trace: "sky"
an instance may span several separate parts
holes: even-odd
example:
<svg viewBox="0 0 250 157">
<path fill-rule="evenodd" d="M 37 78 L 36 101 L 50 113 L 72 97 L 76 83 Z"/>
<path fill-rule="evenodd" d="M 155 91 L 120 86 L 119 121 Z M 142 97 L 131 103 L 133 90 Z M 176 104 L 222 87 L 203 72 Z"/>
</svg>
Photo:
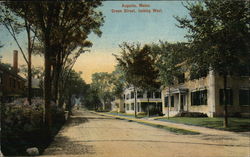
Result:
<svg viewBox="0 0 250 157">
<path fill-rule="evenodd" d="M 181 29 L 176 26 L 178 23 L 173 16 L 178 16 L 183 17 L 188 16 L 188 11 L 183 6 L 181 1 L 104 1 L 102 6 L 97 9 L 102 11 L 105 18 L 104 24 L 101 28 L 102 34 L 101 38 L 91 32 L 88 40 L 92 41 L 93 45 L 90 49 L 91 51 L 83 54 L 78 58 L 74 68 L 77 71 L 82 71 L 82 77 L 87 83 L 91 83 L 91 75 L 96 72 L 112 72 L 116 63 L 115 57 L 111 54 L 119 54 L 120 52 L 119 44 L 126 42 L 132 43 L 133 42 L 138 42 L 142 44 L 151 43 L 157 43 L 160 41 L 158 40 L 171 42 L 182 41 L 187 41 L 184 37 L 187 32 L 185 30 Z M 0 54 L 3 58 L 3 62 L 12 64 L 13 50 L 19 50 L 14 41 L 5 28 L 0 27 L 0 40 L 4 47 L 0 49 Z M 21 34 L 17 37 L 25 51 L 26 42 L 24 34 Z M 33 64 L 43 66 L 43 58 L 36 56 L 33 59 Z M 24 64 L 24 59 L 19 52 L 19 65 Z M 136 12 L 128 13 L 124 12 L 124 9 L 136 10 Z M 150 10 L 152 13 L 144 12 L 139 12 L 139 10 Z M 135 5 L 138 7 L 132 7 L 126 8 L 125 5 Z M 139 4 L 149 5 L 147 7 L 139 7 Z M 152 12 L 153 8 L 161 11 L 159 12 Z M 112 12 L 112 10 L 122 10 L 122 12 Z"/>
</svg>

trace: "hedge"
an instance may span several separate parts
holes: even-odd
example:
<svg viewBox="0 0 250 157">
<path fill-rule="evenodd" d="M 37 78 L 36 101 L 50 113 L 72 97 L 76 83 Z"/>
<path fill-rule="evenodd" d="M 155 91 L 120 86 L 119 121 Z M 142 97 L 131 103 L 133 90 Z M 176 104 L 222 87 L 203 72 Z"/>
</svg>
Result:
<svg viewBox="0 0 250 157">
<path fill-rule="evenodd" d="M 3 154 L 9 156 L 26 155 L 26 149 L 32 147 L 38 147 L 40 154 L 48 146 L 52 139 L 49 133 L 47 128 L 44 124 L 43 117 L 44 112 L 42 100 L 34 100 L 33 105 L 27 105 L 24 101 L 20 100 L 10 104 L 2 104 L 1 107 L 1 150 Z M 53 125 L 51 131 L 52 138 L 56 134 L 64 123 L 65 121 L 64 114 L 64 110 L 59 109 L 55 104 L 51 106 L 52 120 Z"/>
</svg>

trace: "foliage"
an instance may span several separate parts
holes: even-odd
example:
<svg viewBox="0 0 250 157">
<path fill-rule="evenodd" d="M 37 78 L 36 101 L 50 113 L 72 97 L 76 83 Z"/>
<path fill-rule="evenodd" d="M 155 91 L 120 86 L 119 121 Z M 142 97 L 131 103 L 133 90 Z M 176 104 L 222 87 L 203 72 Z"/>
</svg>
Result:
<svg viewBox="0 0 250 157">
<path fill-rule="evenodd" d="M 156 57 L 155 53 L 152 53 L 151 47 L 147 45 L 143 45 L 142 49 L 139 43 L 135 44 L 131 44 L 124 42 L 120 47 L 122 51 L 120 56 L 115 56 L 118 62 L 118 67 L 120 67 L 124 74 L 124 77 L 129 86 L 133 87 L 134 89 L 135 96 L 134 97 L 135 103 L 134 101 L 135 107 L 135 116 L 137 116 L 137 109 L 136 94 L 138 89 L 149 92 L 155 91 L 159 89 L 160 87 L 160 83 L 158 79 L 159 72 L 155 65 L 156 63 Z M 148 99 L 148 115 L 149 113 L 149 97 Z"/>
<path fill-rule="evenodd" d="M 66 88 L 65 88 L 67 92 L 72 94 L 73 95 L 83 95 L 87 87 L 85 86 L 87 86 L 85 82 L 82 78 L 81 76 L 82 72 L 76 72 L 75 70 L 71 70 L 69 74 L 69 76 L 67 82 Z"/>
<path fill-rule="evenodd" d="M 48 145 L 51 141 L 50 136 L 48 136 L 48 131 L 45 126 L 43 120 L 43 109 L 42 104 L 44 103 L 40 100 L 34 100 L 32 105 L 28 105 L 28 103 L 23 100 L 20 99 L 11 104 L 2 104 L 1 107 L 1 150 L 4 155 L 12 156 L 15 155 L 26 155 L 26 149 L 30 147 L 38 147 L 41 153 Z M 52 129 L 52 135 L 54 136 L 63 124 L 65 120 L 64 117 L 64 111 L 60 109 L 59 110 L 54 104 L 52 108 L 54 115 L 52 118 L 55 124 Z"/>
<path fill-rule="evenodd" d="M 0 66 L 7 70 L 13 70 L 13 68 L 11 64 L 5 63 L 0 63 Z"/>
<path fill-rule="evenodd" d="M 44 69 L 40 66 L 35 66 L 37 67 L 33 66 L 32 66 L 31 70 L 32 74 L 32 78 L 43 79 L 44 74 L 43 73 Z M 28 76 L 27 77 L 28 69 L 26 65 L 20 65 L 20 68 L 19 69 L 22 74 L 27 78 Z"/>
<path fill-rule="evenodd" d="M 203 2 L 190 3 L 185 7 L 189 10 L 190 18 L 185 18 L 175 17 L 179 23 L 179 27 L 182 28 L 188 29 L 189 34 L 185 35 L 190 40 L 192 52 L 191 50 L 187 55 L 187 63 L 191 64 L 196 65 L 196 70 L 193 70 L 193 72 L 197 71 L 199 74 L 199 69 L 206 69 L 211 68 L 219 73 L 224 75 L 229 73 L 232 74 L 239 70 L 240 65 L 250 64 L 250 55 L 248 38 L 249 38 L 249 22 L 248 10 L 249 2 L 245 1 L 239 1 L 229 0 L 225 1 L 221 0 L 206 0 Z"/>
<path fill-rule="evenodd" d="M 75 104 L 72 104 L 72 98 L 73 94 L 75 96 L 82 97 L 86 92 L 88 88 L 87 84 L 85 82 L 81 77 L 82 72 L 77 72 L 73 70 L 70 70 L 69 74 L 67 78 L 67 84 L 65 85 L 65 89 L 66 90 L 62 91 L 63 95 L 61 95 L 62 101 L 66 103 L 67 110 L 71 112 L 71 107 Z"/>
<path fill-rule="evenodd" d="M 105 105 L 105 104 L 109 104 L 116 98 L 121 98 L 123 93 L 123 90 L 125 85 L 125 81 L 123 77 L 123 72 L 118 68 L 120 67 L 116 67 L 114 71 L 111 73 L 104 72 L 98 73 L 94 73 L 92 76 L 92 82 L 89 86 L 85 96 L 86 100 L 85 102 L 85 106 L 88 106 L 88 108 L 95 109 L 101 108 L 100 104 Z M 104 107 L 103 105 L 102 108 Z"/>
<path fill-rule="evenodd" d="M 114 71 L 111 74 L 111 83 L 113 84 L 112 93 L 115 97 L 120 98 L 122 98 L 124 89 L 126 86 L 126 80 L 125 80 L 123 71 L 119 68 L 121 67 L 116 66 Z"/>
<path fill-rule="evenodd" d="M 28 100 L 31 106 L 32 90 L 31 92 L 32 84 L 32 74 L 31 70 L 32 62 L 32 55 L 36 38 L 37 31 L 32 22 L 28 21 L 29 12 L 28 8 L 30 7 L 27 5 L 22 7 L 25 9 L 20 9 L 20 6 L 22 6 L 22 3 L 19 7 L 11 6 L 13 5 L 7 2 L 6 2 L 1 4 L 3 5 L 1 6 L 0 7 L 0 15 L 1 13 L 0 20 L 0 24 L 2 24 L 6 29 L 12 37 L 20 50 L 26 63 L 28 68 L 27 69 L 28 90 L 27 91 Z M 26 34 L 27 46 L 25 45 L 25 49 L 27 49 L 27 56 L 25 53 L 23 49 L 24 49 L 20 43 L 20 40 L 18 40 L 18 34 L 19 34 L 25 30 Z"/>
<path fill-rule="evenodd" d="M 190 18 L 192 19 L 175 17 L 179 23 L 179 27 L 188 29 L 189 34 L 186 36 L 191 43 L 190 47 L 192 51 L 187 55 L 187 63 L 190 65 L 194 65 L 196 69 L 191 71 L 197 73 L 201 72 L 201 69 L 212 70 L 223 76 L 224 84 L 223 100 L 224 104 L 224 119 L 225 117 L 224 126 L 226 127 L 228 126 L 226 97 L 227 79 L 228 74 L 232 75 L 238 73 L 240 67 L 245 66 L 249 67 L 250 63 L 249 38 L 249 1 L 239 1 L 229 0 L 225 1 L 221 0 L 204 0 L 204 2 L 190 3 L 185 7 L 189 10 Z"/>
<path fill-rule="evenodd" d="M 108 104 L 110 104 L 113 99 L 114 101 L 114 97 L 112 92 L 112 88 L 114 88 L 114 85 L 112 83 L 112 75 L 106 72 L 99 72 L 101 73 L 96 73 L 92 74 L 92 81 L 91 85 L 93 89 L 97 92 L 99 98 L 103 105 L 103 110 L 105 109 L 105 105 Z"/>
<path fill-rule="evenodd" d="M 158 68 L 159 72 L 159 78 L 163 86 L 165 86 L 165 87 L 173 85 L 175 82 L 176 77 L 185 70 L 183 67 L 184 66 L 180 66 L 184 61 L 184 55 L 188 49 L 185 43 L 181 43 L 177 42 L 178 43 L 174 43 L 162 42 L 161 40 L 160 44 L 154 44 L 150 47 L 152 47 L 152 52 L 157 55 L 156 66 Z"/>
<path fill-rule="evenodd" d="M 145 45 L 142 49 L 139 43 L 135 44 L 131 44 L 124 42 L 120 47 L 122 51 L 121 52 L 121 56 L 115 56 L 118 62 L 118 65 L 124 73 L 124 76 L 127 83 L 131 86 L 138 88 L 144 89 L 148 89 L 152 87 L 157 88 L 158 85 L 157 80 L 158 72 L 156 68 L 154 66 L 154 58 L 151 54 L 150 46 L 146 45 Z"/>
<path fill-rule="evenodd" d="M 48 1 L 44 2 L 33 2 L 29 1 L 21 3 L 8 1 L 4 3 L 19 17 L 23 19 L 32 25 L 33 30 L 37 30 L 37 38 L 41 43 L 44 54 L 44 88 L 45 110 L 45 115 L 46 123 L 49 128 L 52 124 L 51 122 L 50 101 L 53 95 L 57 99 L 58 85 L 59 80 L 66 80 L 76 60 L 81 53 L 85 52 L 84 48 L 92 45 L 90 41 L 86 41 L 88 35 L 92 32 L 98 35 L 101 34 L 100 28 L 104 22 L 102 13 L 95 9 L 102 4 L 100 0 L 95 1 L 81 1 L 73 2 L 63 1 L 52 3 Z M 69 67 L 64 69 L 66 73 L 63 77 L 59 78 L 62 71 L 62 66 Z M 52 93 L 52 80 L 54 80 L 53 94 Z M 61 85 L 66 84 L 66 82 L 62 82 Z M 65 86 L 59 90 L 63 91 Z M 53 71 L 51 71 L 51 66 L 53 66 Z M 69 57 L 72 53 L 73 57 Z M 53 78 L 51 75 L 53 72 Z"/>
</svg>

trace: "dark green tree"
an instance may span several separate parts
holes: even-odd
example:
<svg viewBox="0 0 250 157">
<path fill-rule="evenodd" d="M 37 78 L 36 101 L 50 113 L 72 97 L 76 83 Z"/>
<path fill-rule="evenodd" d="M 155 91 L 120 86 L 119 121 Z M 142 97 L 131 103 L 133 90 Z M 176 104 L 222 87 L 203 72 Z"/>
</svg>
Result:
<svg viewBox="0 0 250 157">
<path fill-rule="evenodd" d="M 162 87 L 168 87 L 169 96 L 168 97 L 168 118 L 169 116 L 169 111 L 171 102 L 170 91 L 171 86 L 173 86 L 177 77 L 184 71 L 183 67 L 178 66 L 184 62 L 185 57 L 183 57 L 186 53 L 188 49 L 185 43 L 181 43 L 177 42 L 178 43 L 172 43 L 164 42 L 160 41 L 160 44 L 154 44 L 150 47 L 152 47 L 152 51 L 156 56 L 155 55 L 156 60 L 156 64 L 155 64 L 159 72 L 159 80 L 161 81 Z"/>
<path fill-rule="evenodd" d="M 71 113 L 72 106 L 75 104 L 72 104 L 72 96 L 74 95 L 80 97 L 82 97 L 85 93 L 87 89 L 87 85 L 83 79 L 81 77 L 82 72 L 76 72 L 75 70 L 71 70 L 69 73 L 69 76 L 67 80 L 67 85 L 66 83 L 64 94 L 63 96 L 65 100 L 66 104 L 66 109 Z"/>
<path fill-rule="evenodd" d="M 80 1 L 70 2 L 66 1 L 56 2 L 45 1 L 39 2 L 33 2 L 29 1 L 20 3 L 16 2 L 9 2 L 13 8 L 15 7 L 22 11 L 28 9 L 27 16 L 21 17 L 26 19 L 30 24 L 31 22 L 38 31 L 37 35 L 38 39 L 42 42 L 42 44 L 44 55 L 44 63 L 45 67 L 44 78 L 44 88 L 45 110 L 45 122 L 49 129 L 52 125 L 50 107 L 50 103 L 52 96 L 52 68 L 53 64 L 56 59 L 58 52 L 66 51 L 71 52 L 77 48 L 80 47 L 78 52 L 75 56 L 79 56 L 78 53 L 81 53 L 81 48 L 84 43 L 83 41 L 85 40 L 90 32 L 98 33 L 99 35 L 100 31 L 99 27 L 103 24 L 103 15 L 95 9 L 101 5 L 101 1 L 97 0 L 95 1 Z M 64 48 L 58 50 L 58 45 L 61 44 Z M 59 56 L 64 58 L 68 55 L 63 54 L 63 56 L 59 55 Z M 29 6 L 28 8 L 25 6 Z M 66 79 L 68 75 L 67 73 Z"/>
<path fill-rule="evenodd" d="M 122 51 L 120 56 L 115 56 L 118 62 L 118 66 L 123 70 L 125 79 L 129 86 L 133 87 L 134 89 L 135 97 L 134 95 L 135 101 L 135 118 L 137 115 L 137 94 L 136 94 L 138 89 L 150 92 L 156 89 L 159 89 L 159 82 L 157 81 L 158 73 L 158 72 L 154 65 L 154 57 L 151 52 L 150 47 L 146 44 L 142 49 L 140 45 L 141 44 L 131 44 L 124 42 L 120 47 Z"/>
<path fill-rule="evenodd" d="M 126 81 L 124 77 L 124 74 L 120 67 L 116 66 L 114 71 L 111 74 L 111 80 L 110 80 L 112 84 L 113 88 L 112 87 L 112 92 L 115 97 L 120 99 L 121 98 L 122 98 L 124 90 L 124 89 L 126 86 Z"/>
<path fill-rule="evenodd" d="M 226 100 L 226 96 L 227 78 L 229 74 L 232 75 L 239 71 L 239 67 L 243 66 L 249 66 L 250 62 L 249 39 L 249 1 L 219 0 L 206 0 L 202 1 L 196 2 L 186 4 L 186 8 L 189 10 L 190 18 L 185 18 L 175 17 L 179 23 L 179 27 L 187 29 L 189 33 L 186 36 L 191 44 L 190 47 L 192 51 L 187 56 L 187 62 L 191 65 L 196 65 L 197 68 L 205 68 L 211 70 L 213 70 L 217 73 L 223 76 L 224 80 L 224 118 L 224 127 L 228 127 L 228 114 Z"/>
<path fill-rule="evenodd" d="M 102 72 L 98 73 L 94 73 L 92 76 L 92 81 L 91 85 L 94 90 L 96 91 L 100 101 L 101 101 L 102 105 L 102 110 L 104 110 L 108 109 L 108 106 L 106 105 L 110 105 L 112 100 L 114 100 L 114 96 L 112 92 L 114 87 L 112 81 L 112 75 L 106 72 Z"/>
</svg>

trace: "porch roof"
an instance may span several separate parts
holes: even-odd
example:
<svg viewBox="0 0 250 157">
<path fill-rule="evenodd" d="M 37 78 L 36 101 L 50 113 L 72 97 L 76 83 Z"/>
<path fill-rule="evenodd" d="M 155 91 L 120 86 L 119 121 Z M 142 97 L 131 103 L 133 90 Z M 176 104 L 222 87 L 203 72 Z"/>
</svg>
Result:
<svg viewBox="0 0 250 157">
<path fill-rule="evenodd" d="M 170 92 L 171 94 L 175 94 L 179 93 L 184 94 L 188 92 L 188 89 L 186 88 L 174 88 L 176 89 L 171 89 Z M 168 89 L 166 92 L 166 95 L 170 94 L 169 93 Z"/>
</svg>

